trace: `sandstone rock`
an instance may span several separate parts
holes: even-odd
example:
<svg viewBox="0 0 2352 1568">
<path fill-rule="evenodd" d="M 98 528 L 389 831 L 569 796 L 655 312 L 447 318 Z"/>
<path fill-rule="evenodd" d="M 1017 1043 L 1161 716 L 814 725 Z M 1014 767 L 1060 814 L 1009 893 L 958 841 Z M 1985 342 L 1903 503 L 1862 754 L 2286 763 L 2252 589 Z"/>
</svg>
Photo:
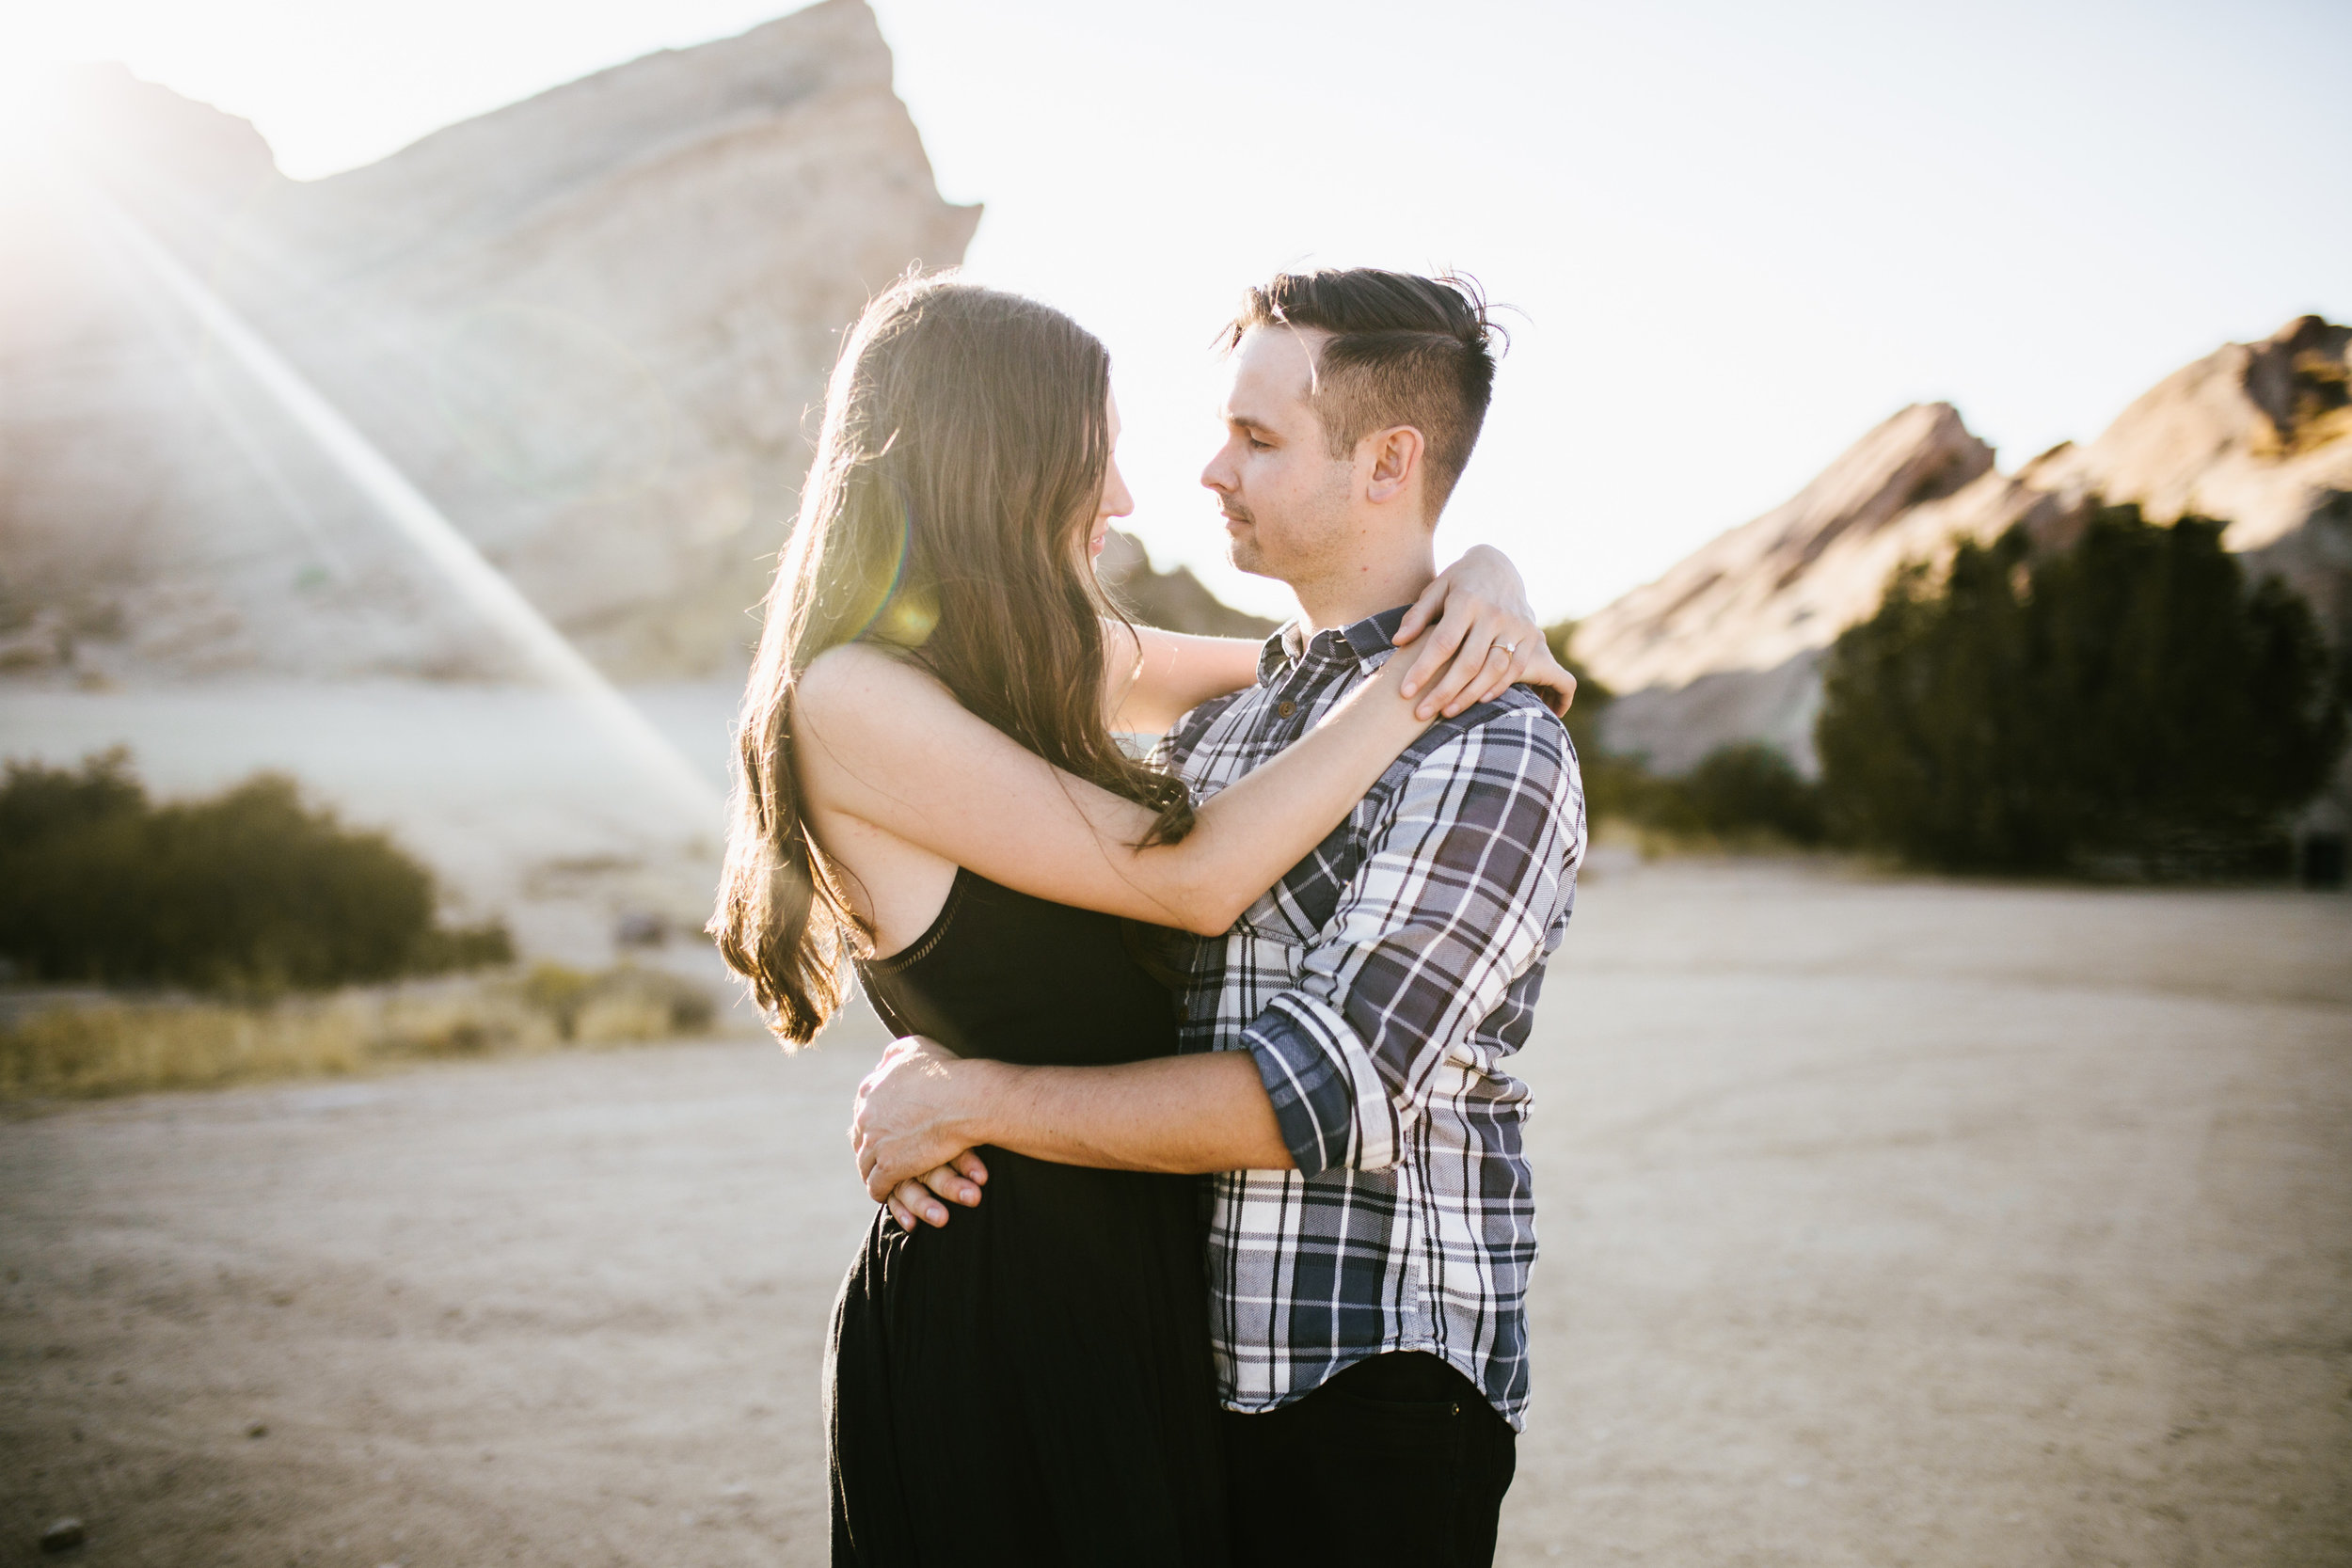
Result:
<svg viewBox="0 0 2352 1568">
<path fill-rule="evenodd" d="M 2096 499 L 2137 502 L 2159 522 L 2191 512 L 2230 521 L 2225 542 L 2256 572 L 2280 575 L 2304 594 L 2339 645 L 2352 631 L 2352 329 L 2305 316 L 2260 344 L 2231 344 L 2172 374 L 2132 404 L 2095 442 L 2061 445 L 2006 476 L 1948 404 L 1913 405 L 1872 431 L 1788 503 L 1714 540 L 1657 580 L 1615 601 L 1580 626 L 1573 649 L 1597 678 L 1622 693 L 1603 725 L 1612 748 L 1646 753 L 1661 770 L 1682 771 L 1719 744 L 1767 739 L 1809 768 L 1821 653 L 1841 630 L 1875 612 L 1888 574 L 1906 559 L 1941 563 L 1962 539 L 1989 540 L 2020 521 L 2052 543 L 2062 542 Z"/>
<path fill-rule="evenodd" d="M 1581 625 L 1575 649 L 1598 679 L 1622 692 L 1685 683 L 1724 670 L 1772 668 L 1800 651 L 1818 646 L 1873 602 L 1883 572 L 1871 578 L 1871 568 L 1891 551 L 1898 560 L 1921 509 L 1968 493 L 1968 515 L 1998 509 L 1995 498 L 1971 489 L 1994 467 L 1992 449 L 1969 433 L 1948 404 L 1907 407 L 1865 436 L 1790 501 L 1707 545 L 1652 584 L 1635 590 Z"/>
<path fill-rule="evenodd" d="M 1263 638 L 1274 630 L 1278 623 L 1246 613 L 1222 603 L 1184 565 L 1162 571 L 1154 569 L 1140 540 L 1120 531 L 1111 530 L 1097 565 L 1101 579 L 1138 623 L 1196 635 Z"/>
<path fill-rule="evenodd" d="M 644 57 L 433 135 L 376 165 L 309 184 L 282 179 L 252 127 L 110 68 L 90 72 L 78 95 L 89 176 L 272 343 L 608 672 L 623 677 L 716 672 L 740 659 L 808 455 L 802 416 L 820 395 L 840 326 L 908 264 L 959 261 L 979 213 L 941 201 L 872 14 L 859 0 L 830 0 L 735 39 Z M 286 420 L 119 250 L 71 184 L 14 197 L 0 233 L 0 602 L 101 606 L 120 635 L 76 643 L 83 663 L 183 673 L 246 669 L 331 675 L 500 673 L 506 656 Z"/>
<path fill-rule="evenodd" d="M 1720 745 L 1756 739 L 1781 749 L 1808 775 L 1818 768 L 1811 733 L 1821 704 L 1821 649 L 1807 649 L 1769 669 L 1709 672 L 1681 686 L 1654 686 L 1620 697 L 1609 706 L 1599 727 L 1609 750 L 1640 756 L 1655 771 L 1677 775 L 1689 771 Z"/>
<path fill-rule="evenodd" d="M 2132 404 L 2095 442 L 2045 454 L 2021 473 L 2022 480 L 2072 504 L 2091 494 L 2141 503 L 2151 516 L 2165 521 L 2189 512 L 2229 521 L 2226 545 L 2248 555 L 2251 569 L 2281 575 L 2303 594 L 2340 643 L 2352 627 L 2352 406 L 2347 406 L 2347 383 L 2352 381 L 2352 329 L 2307 316 L 2289 323 L 2265 343 L 2229 345 L 2174 373 Z"/>
</svg>

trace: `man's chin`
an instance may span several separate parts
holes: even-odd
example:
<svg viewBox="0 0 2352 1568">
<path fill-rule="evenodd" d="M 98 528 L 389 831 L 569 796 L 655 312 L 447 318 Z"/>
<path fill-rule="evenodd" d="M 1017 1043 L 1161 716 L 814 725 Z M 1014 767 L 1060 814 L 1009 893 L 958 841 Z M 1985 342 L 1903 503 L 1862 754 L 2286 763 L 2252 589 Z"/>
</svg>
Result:
<svg viewBox="0 0 2352 1568">
<path fill-rule="evenodd" d="M 1230 565 L 1248 575 L 1272 576 L 1266 568 L 1261 552 L 1253 540 L 1245 532 L 1229 533 L 1227 553 Z"/>
</svg>

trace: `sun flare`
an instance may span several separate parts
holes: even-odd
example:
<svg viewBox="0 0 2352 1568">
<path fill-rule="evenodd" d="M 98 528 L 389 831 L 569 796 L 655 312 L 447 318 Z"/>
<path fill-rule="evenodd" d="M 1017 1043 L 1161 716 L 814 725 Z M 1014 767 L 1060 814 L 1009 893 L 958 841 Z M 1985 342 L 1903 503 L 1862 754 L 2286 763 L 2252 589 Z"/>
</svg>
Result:
<svg viewBox="0 0 2352 1568">
<path fill-rule="evenodd" d="M 0 180 L 18 182 L 53 159 L 63 126 L 64 97 L 61 72 L 48 62 L 13 59 L 0 54 Z"/>
</svg>

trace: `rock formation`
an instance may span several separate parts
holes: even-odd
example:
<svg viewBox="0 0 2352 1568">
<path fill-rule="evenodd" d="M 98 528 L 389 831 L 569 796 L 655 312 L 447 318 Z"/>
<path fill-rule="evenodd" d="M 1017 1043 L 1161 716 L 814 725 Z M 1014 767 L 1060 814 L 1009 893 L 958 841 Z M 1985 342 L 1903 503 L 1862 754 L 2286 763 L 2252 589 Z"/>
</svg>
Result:
<svg viewBox="0 0 2352 1568">
<path fill-rule="evenodd" d="M 2113 501 L 2138 501 L 2154 519 L 2192 513 L 2229 521 L 2225 544 L 2246 554 L 2253 570 L 2281 576 L 2303 594 L 2340 647 L 2352 632 L 2352 328 L 2307 315 L 2288 324 L 2264 343 L 2231 344 L 2170 375 L 2127 407 L 2104 435 L 2087 447 L 2062 446 L 2031 463 L 2020 478 L 2072 506 L 2097 493 Z"/>
<path fill-rule="evenodd" d="M 1276 629 L 1278 623 L 1228 607 L 1200 583 L 1189 568 L 1181 565 L 1163 571 L 1153 568 L 1141 540 L 1123 531 L 1112 529 L 1097 563 L 1099 576 L 1119 601 L 1138 623 L 1196 635 L 1263 638 Z"/>
<path fill-rule="evenodd" d="M 2225 540 L 2257 572 L 2282 576 L 2305 595 L 2339 646 L 2352 631 L 2352 410 L 2347 399 L 2349 329 L 2305 316 L 2260 344 L 2230 344 L 2159 382 L 2089 446 L 2061 445 L 2006 476 L 1948 404 L 1913 405 L 1873 430 L 1789 502 L 1712 541 L 1654 582 L 1629 594 L 1580 625 L 1573 650 L 1597 678 L 1624 695 L 1610 710 L 1605 733 L 1613 749 L 1647 753 L 1660 769 L 1679 771 L 1727 741 L 1766 739 L 1809 768 L 1820 656 L 1840 631 L 1873 613 L 1889 573 L 1904 560 L 1942 561 L 1963 538 L 1989 540 L 2017 522 L 2056 540 L 2095 501 L 2137 502 L 2159 522 L 2191 512 L 2230 521 Z"/>
<path fill-rule="evenodd" d="M 819 397 L 841 325 L 907 265 L 958 262 L 979 214 L 941 200 L 914 125 L 892 91 L 890 55 L 863 0 L 830 0 L 731 40 L 644 57 L 432 135 L 380 163 L 310 184 L 285 180 L 251 126 L 110 68 L 91 71 L 77 95 L 79 174 L 9 195 L 0 233 L 0 665 L 78 664 L 95 671 L 500 673 L 501 640 L 469 617 L 350 486 L 108 236 L 84 191 L 97 186 L 238 312 L 609 673 L 636 677 L 715 672 L 739 659 L 808 455 L 803 415 Z"/>
</svg>

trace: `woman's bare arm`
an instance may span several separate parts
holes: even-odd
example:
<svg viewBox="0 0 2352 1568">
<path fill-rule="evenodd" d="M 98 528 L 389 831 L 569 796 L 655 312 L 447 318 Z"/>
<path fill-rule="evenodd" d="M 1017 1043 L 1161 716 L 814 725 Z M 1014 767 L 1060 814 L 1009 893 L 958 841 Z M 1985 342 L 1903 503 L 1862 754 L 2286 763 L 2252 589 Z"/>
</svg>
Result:
<svg viewBox="0 0 2352 1568">
<path fill-rule="evenodd" d="M 1191 635 L 1105 620 L 1107 709 L 1111 728 L 1121 733 L 1164 734 L 1184 712 L 1215 697 L 1242 689 L 1255 683 L 1263 643 L 1255 640 Z"/>
<path fill-rule="evenodd" d="M 1181 844 L 1137 848 L 1155 817 L 1149 809 L 1056 768 L 963 708 L 935 677 L 878 648 L 855 644 L 829 650 L 803 673 L 794 697 L 795 757 L 802 783 L 818 807 L 852 817 L 1011 888 L 1070 905 L 1211 934 L 1226 930 L 1244 909 L 1327 834 L 1425 726 L 1400 692 L 1403 660 L 1393 658 L 1301 741 L 1204 804 L 1192 832 Z"/>
</svg>

